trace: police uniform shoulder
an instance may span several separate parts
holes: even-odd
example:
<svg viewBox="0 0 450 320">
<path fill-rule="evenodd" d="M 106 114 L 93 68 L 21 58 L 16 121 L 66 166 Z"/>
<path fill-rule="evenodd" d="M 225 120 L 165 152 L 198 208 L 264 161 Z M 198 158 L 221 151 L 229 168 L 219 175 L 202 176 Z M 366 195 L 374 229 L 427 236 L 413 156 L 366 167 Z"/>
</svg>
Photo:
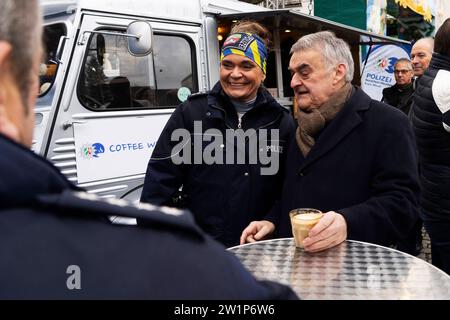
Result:
<svg viewBox="0 0 450 320">
<path fill-rule="evenodd" d="M 189 100 L 191 101 L 196 99 L 199 98 L 207 96 L 209 93 L 209 91 L 199 91 L 201 92 L 194 93 L 189 96 L 188 99 Z"/>
<path fill-rule="evenodd" d="M 203 234 L 196 225 L 192 216 L 189 211 L 143 203 L 134 204 L 123 199 L 107 198 L 101 198 L 94 194 L 89 194 L 82 191 L 66 190 L 60 194 L 44 196 L 40 197 L 40 202 L 48 207 L 53 207 L 61 209 L 64 211 L 88 212 L 92 215 L 111 217 L 115 216 L 126 219 L 139 219 L 150 224 L 158 225 L 160 228 L 164 226 L 169 229 L 174 228 L 183 229 L 202 238 Z"/>
</svg>

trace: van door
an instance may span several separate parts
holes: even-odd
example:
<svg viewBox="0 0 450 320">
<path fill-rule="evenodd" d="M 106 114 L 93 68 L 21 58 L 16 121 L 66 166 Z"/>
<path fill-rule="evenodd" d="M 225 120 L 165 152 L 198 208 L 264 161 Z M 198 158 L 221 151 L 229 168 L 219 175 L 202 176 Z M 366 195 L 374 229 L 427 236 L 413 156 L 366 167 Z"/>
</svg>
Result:
<svg viewBox="0 0 450 320">
<path fill-rule="evenodd" d="M 51 109 L 56 95 L 58 69 L 59 65 L 57 61 L 57 52 L 62 46 L 64 39 L 67 35 L 71 27 L 70 21 L 56 21 L 58 22 L 49 23 L 44 25 L 43 36 L 43 42 L 44 52 L 43 59 L 40 65 L 39 72 L 39 90 L 35 108 L 35 121 L 34 136 L 32 148 L 36 153 L 42 154 L 42 147 L 45 131 L 47 127 Z"/>
<path fill-rule="evenodd" d="M 197 92 L 199 87 L 199 71 L 197 65 L 201 29 L 200 25 L 183 23 L 166 22 L 162 20 L 149 20 L 154 31 L 153 40 L 153 53 L 144 57 L 135 57 L 128 52 L 127 41 L 124 35 L 127 25 L 134 20 L 130 18 L 95 14 L 84 14 L 79 32 L 78 40 L 74 42 L 73 51 L 60 103 L 57 107 L 55 120 L 51 130 L 51 138 L 46 150 L 47 157 L 73 182 L 93 193 L 105 198 L 117 197 L 135 201 L 139 200 L 147 165 L 158 138 L 165 124 L 176 106 L 185 100 L 191 92 Z"/>
</svg>

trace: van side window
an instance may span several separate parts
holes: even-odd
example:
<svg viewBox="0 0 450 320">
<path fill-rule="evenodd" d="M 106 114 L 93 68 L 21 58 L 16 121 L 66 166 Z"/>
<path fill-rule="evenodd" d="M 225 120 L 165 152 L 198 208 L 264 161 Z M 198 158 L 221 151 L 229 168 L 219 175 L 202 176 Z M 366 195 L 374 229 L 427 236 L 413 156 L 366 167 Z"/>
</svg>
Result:
<svg viewBox="0 0 450 320">
<path fill-rule="evenodd" d="M 39 97 L 42 97 L 47 94 L 52 86 L 56 76 L 57 62 L 54 60 L 59 42 L 61 37 L 65 36 L 67 32 L 64 24 L 61 23 L 45 26 L 43 34 L 44 56 L 40 66 L 39 73 L 40 84 L 39 89 Z"/>
<path fill-rule="evenodd" d="M 143 57 L 132 56 L 128 51 L 126 38 L 118 32 L 117 36 L 108 34 L 92 34 L 87 47 L 87 53 L 81 71 L 78 84 L 78 96 L 81 102 L 85 107 L 94 111 L 104 111 L 152 108 L 172 108 L 184 101 L 187 93 L 198 91 L 195 57 L 193 45 L 188 39 L 181 36 L 155 34 L 153 38 L 153 51 L 150 55 Z"/>
</svg>

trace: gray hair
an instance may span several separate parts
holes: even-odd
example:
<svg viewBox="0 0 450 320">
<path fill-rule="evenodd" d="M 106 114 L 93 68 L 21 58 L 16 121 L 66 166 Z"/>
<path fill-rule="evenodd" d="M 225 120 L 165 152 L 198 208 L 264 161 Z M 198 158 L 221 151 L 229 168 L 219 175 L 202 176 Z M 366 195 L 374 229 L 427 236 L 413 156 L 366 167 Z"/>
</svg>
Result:
<svg viewBox="0 0 450 320">
<path fill-rule="evenodd" d="M 42 39 L 41 20 L 41 14 L 38 2 L 37 0 L 0 0 L 0 41 L 7 41 L 12 47 L 12 51 L 10 56 L 11 68 L 14 79 L 17 84 L 21 94 L 21 98 L 24 106 L 27 107 L 30 89 L 32 82 L 33 57 L 36 51 L 40 49 Z"/>
<path fill-rule="evenodd" d="M 322 53 L 323 58 L 326 65 L 331 68 L 336 66 L 339 64 L 344 64 L 347 68 L 347 72 L 345 76 L 345 82 L 351 82 L 354 74 L 354 61 L 348 44 L 342 39 L 336 37 L 334 33 L 329 31 L 324 31 L 306 35 L 300 38 L 291 48 L 291 54 L 303 50 L 309 50 L 313 48 Z"/>
<path fill-rule="evenodd" d="M 412 63 L 410 59 L 406 58 L 400 58 L 395 62 L 394 67 L 396 67 L 398 63 L 406 63 L 408 66 L 410 71 L 414 70 L 413 69 Z"/>
</svg>

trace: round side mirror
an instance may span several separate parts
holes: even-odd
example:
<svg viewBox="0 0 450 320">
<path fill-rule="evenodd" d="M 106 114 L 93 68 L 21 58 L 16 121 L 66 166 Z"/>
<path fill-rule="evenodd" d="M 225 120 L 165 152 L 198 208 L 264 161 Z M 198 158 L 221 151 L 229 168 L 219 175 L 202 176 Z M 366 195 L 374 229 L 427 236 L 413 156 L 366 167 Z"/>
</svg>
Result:
<svg viewBox="0 0 450 320">
<path fill-rule="evenodd" d="M 131 55 L 138 56 L 146 56 L 152 52 L 152 38 L 153 34 L 151 25 L 146 21 L 134 21 L 129 24 L 127 30 L 127 34 L 131 36 L 128 39 L 128 50 Z"/>
</svg>

